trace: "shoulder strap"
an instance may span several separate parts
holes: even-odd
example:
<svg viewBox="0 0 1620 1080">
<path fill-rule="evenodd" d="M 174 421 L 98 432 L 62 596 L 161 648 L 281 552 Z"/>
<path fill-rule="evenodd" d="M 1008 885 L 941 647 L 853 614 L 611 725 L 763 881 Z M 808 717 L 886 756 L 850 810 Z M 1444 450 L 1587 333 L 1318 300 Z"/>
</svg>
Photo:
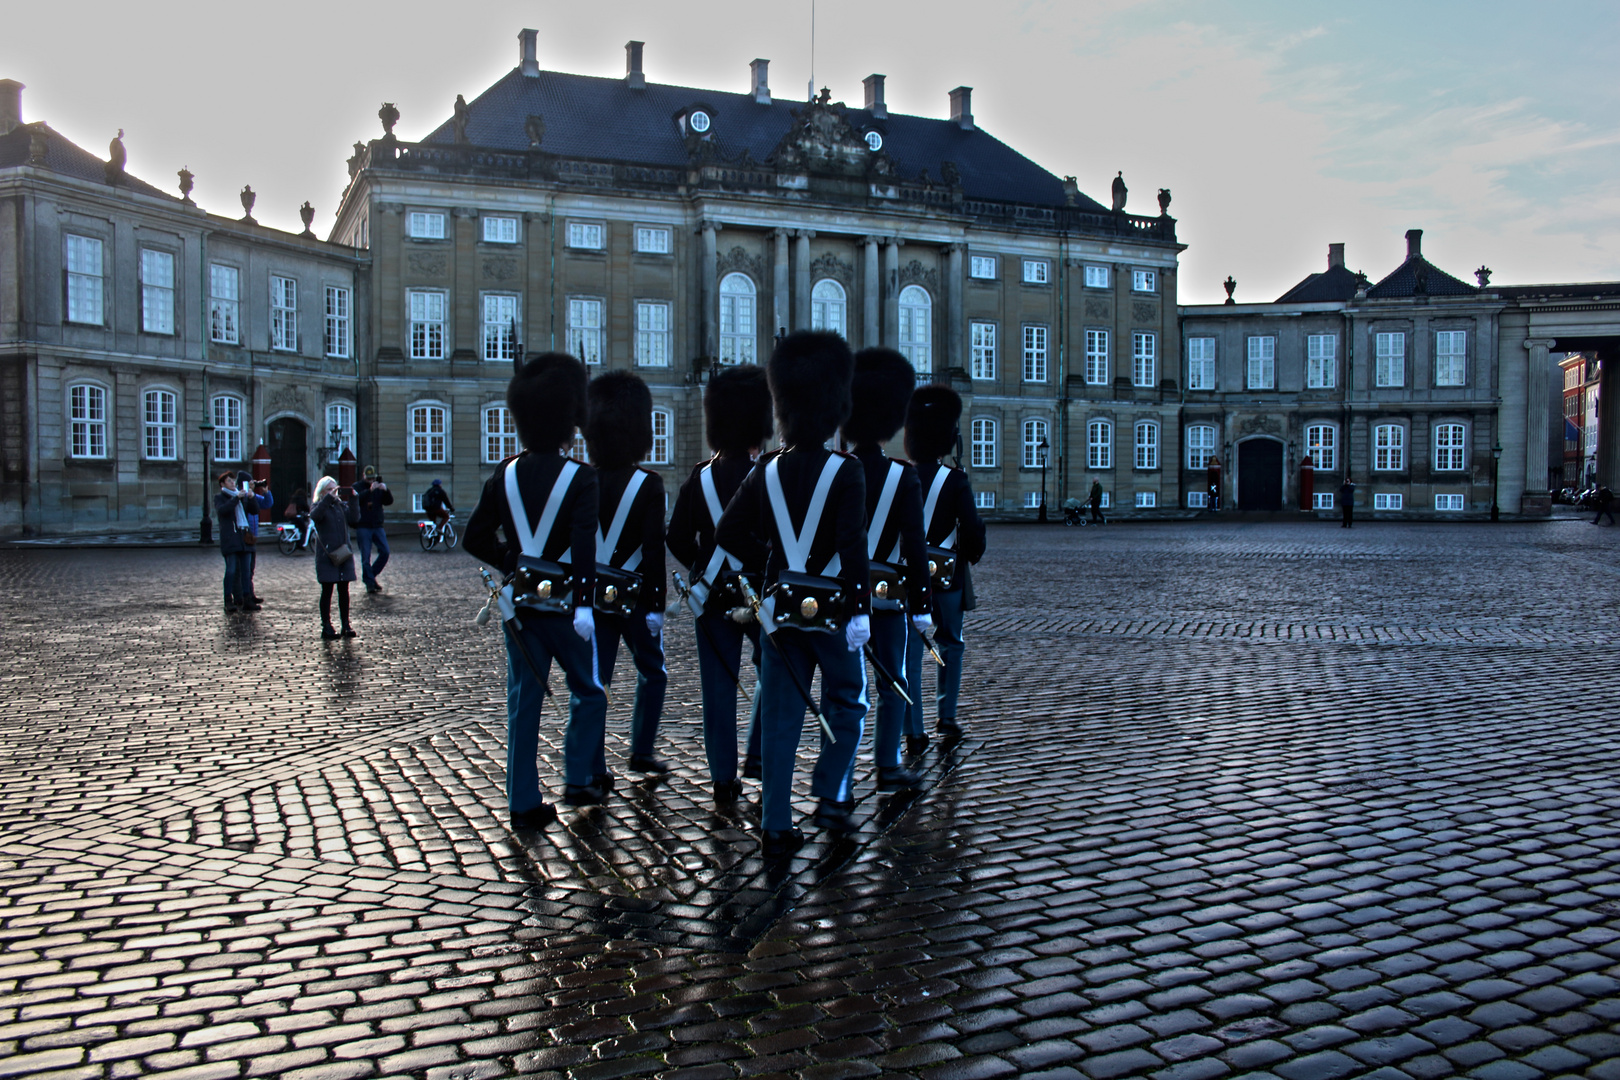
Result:
<svg viewBox="0 0 1620 1080">
<path fill-rule="evenodd" d="M 925 499 L 924 512 L 924 533 L 930 531 L 938 500 L 950 471 L 948 467 L 940 463 L 931 483 L 929 491 Z"/>
<path fill-rule="evenodd" d="M 868 558 L 877 557 L 877 548 L 886 525 L 903 471 L 903 466 L 898 462 L 891 461 L 879 498 L 868 527 Z"/>
<path fill-rule="evenodd" d="M 768 493 L 782 543 L 784 558 L 790 569 L 796 572 L 806 572 L 811 547 L 815 538 L 831 486 L 843 459 L 838 454 L 830 454 L 822 470 L 805 515 L 802 530 L 794 531 L 779 475 L 779 458 L 773 458 L 767 466 L 765 479 Z"/>
<path fill-rule="evenodd" d="M 711 524 L 717 525 L 723 513 L 723 507 L 719 498 L 715 480 L 713 476 L 713 462 L 704 466 L 699 475 L 701 489 L 706 505 L 711 517 Z"/>
<path fill-rule="evenodd" d="M 597 562 L 610 564 L 636 496 L 648 475 L 638 468 L 631 476 L 621 497 L 608 531 L 605 536 L 599 528 L 597 534 Z M 634 570 L 639 563 L 642 552 L 639 545 L 623 569 Z"/>
<path fill-rule="evenodd" d="M 580 465 L 571 458 L 565 461 L 552 488 L 539 522 L 533 531 L 529 529 L 527 511 L 521 496 L 514 468 L 519 459 L 513 458 L 504 471 L 504 481 L 510 515 L 518 532 L 518 540 L 523 554 L 535 558 L 542 558 L 544 547 L 549 538 L 564 497 Z"/>
</svg>

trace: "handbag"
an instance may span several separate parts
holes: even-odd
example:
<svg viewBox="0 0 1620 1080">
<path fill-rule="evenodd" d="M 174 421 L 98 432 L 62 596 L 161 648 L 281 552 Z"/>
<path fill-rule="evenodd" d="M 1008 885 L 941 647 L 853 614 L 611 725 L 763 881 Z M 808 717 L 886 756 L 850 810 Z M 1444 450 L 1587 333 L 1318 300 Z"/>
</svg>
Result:
<svg viewBox="0 0 1620 1080">
<path fill-rule="evenodd" d="M 767 596 L 773 600 L 773 616 L 776 626 L 790 626 L 802 629 L 832 632 L 840 630 L 848 616 L 848 600 L 842 590 L 842 583 L 834 578 L 786 570 L 779 572 L 777 580 L 767 591 Z"/>
<path fill-rule="evenodd" d="M 332 565 L 340 567 L 353 558 L 353 553 L 348 543 L 346 542 L 336 548 L 326 550 L 326 556 Z"/>
<path fill-rule="evenodd" d="M 571 610 L 574 582 L 571 567 L 554 561 L 520 555 L 512 581 L 514 606 L 545 613 L 567 613 Z"/>
<path fill-rule="evenodd" d="M 595 569 L 595 594 L 593 598 L 593 607 L 604 614 L 628 618 L 633 613 L 639 601 L 642 582 L 641 574 L 597 562 Z"/>
<path fill-rule="evenodd" d="M 874 610 L 885 611 L 904 611 L 906 606 L 907 592 L 900 569 L 892 564 L 875 560 L 869 561 L 871 602 Z"/>
<path fill-rule="evenodd" d="M 245 546 L 250 547 L 256 546 L 258 537 L 255 529 L 251 525 L 248 528 L 241 530 L 242 539 Z"/>
</svg>

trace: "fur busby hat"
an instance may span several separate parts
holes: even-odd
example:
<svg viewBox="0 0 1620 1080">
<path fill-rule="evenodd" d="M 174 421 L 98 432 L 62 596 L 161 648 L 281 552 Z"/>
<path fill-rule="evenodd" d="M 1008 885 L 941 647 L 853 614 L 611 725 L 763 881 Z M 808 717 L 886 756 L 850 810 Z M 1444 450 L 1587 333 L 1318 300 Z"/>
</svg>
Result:
<svg viewBox="0 0 1620 1080">
<path fill-rule="evenodd" d="M 963 407 L 960 396 L 947 386 L 927 385 L 917 388 L 912 396 L 906 423 L 905 441 L 907 453 L 913 460 L 921 462 L 938 460 L 954 448 Z"/>
<path fill-rule="evenodd" d="M 858 447 L 890 440 L 904 424 L 916 381 L 915 370 L 898 351 L 886 348 L 866 348 L 856 354 L 852 391 L 852 409 L 843 426 L 844 439 Z"/>
<path fill-rule="evenodd" d="M 651 450 L 653 436 L 651 417 L 652 399 L 646 383 L 638 376 L 626 371 L 610 371 L 596 377 L 590 382 L 587 395 L 587 418 L 583 430 L 592 461 L 599 468 L 615 468 L 636 464 Z"/>
<path fill-rule="evenodd" d="M 797 331 L 784 338 L 770 357 L 767 369 L 769 385 L 783 442 L 787 445 L 822 443 L 836 433 L 849 414 L 851 406 L 851 385 L 854 363 L 851 351 L 842 337 L 830 331 Z"/>
<path fill-rule="evenodd" d="M 546 352 L 527 362 L 509 382 L 506 399 L 522 444 L 528 449 L 536 451 L 551 451 L 571 444 L 576 430 L 584 425 L 586 418 L 587 373 L 583 363 L 566 353 Z"/>
<path fill-rule="evenodd" d="M 740 456 L 763 444 L 772 434 L 773 426 L 771 393 L 765 369 L 754 363 L 723 367 L 710 378 L 704 393 L 705 433 L 708 446 L 717 453 Z"/>
</svg>

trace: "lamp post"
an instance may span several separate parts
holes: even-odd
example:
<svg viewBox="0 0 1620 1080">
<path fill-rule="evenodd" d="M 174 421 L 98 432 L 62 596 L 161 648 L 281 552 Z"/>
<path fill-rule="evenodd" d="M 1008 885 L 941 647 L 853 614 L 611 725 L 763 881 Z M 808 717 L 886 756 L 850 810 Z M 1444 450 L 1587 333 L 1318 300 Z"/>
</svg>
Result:
<svg viewBox="0 0 1620 1080">
<path fill-rule="evenodd" d="M 1044 523 L 1048 522 L 1046 497 L 1046 478 L 1047 456 L 1049 448 L 1049 444 L 1046 438 L 1042 436 L 1036 447 L 1039 453 L 1041 470 L 1041 495 L 1037 522 Z"/>
<path fill-rule="evenodd" d="M 1493 466 L 1493 498 L 1491 510 L 1491 521 L 1496 522 L 1500 520 L 1500 511 L 1498 501 L 1498 486 L 1499 462 L 1503 452 L 1503 448 L 1498 441 L 1492 448 Z"/>
<path fill-rule="evenodd" d="M 211 446 L 214 427 L 205 415 L 204 423 L 198 425 L 201 436 L 203 471 L 199 544 L 213 544 L 212 523 L 209 507 L 212 492 L 209 486 L 211 467 Z"/>
</svg>

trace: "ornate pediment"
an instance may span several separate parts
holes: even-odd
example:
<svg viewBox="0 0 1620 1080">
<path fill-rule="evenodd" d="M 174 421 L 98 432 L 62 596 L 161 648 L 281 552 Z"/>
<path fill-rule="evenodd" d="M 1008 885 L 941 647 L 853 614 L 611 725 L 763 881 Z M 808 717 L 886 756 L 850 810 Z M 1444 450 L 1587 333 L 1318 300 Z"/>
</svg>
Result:
<svg viewBox="0 0 1620 1080">
<path fill-rule="evenodd" d="M 742 246 L 738 245 L 719 255 L 717 261 L 717 276 L 721 277 L 732 272 L 741 272 L 747 274 L 757 286 L 762 285 L 765 279 L 764 260 L 758 255 L 749 253 Z"/>
<path fill-rule="evenodd" d="M 853 289 L 854 281 L 854 267 L 833 254 L 829 253 L 817 257 L 811 261 L 811 277 L 813 281 L 828 278 L 838 281 L 848 289 Z"/>
<path fill-rule="evenodd" d="M 1282 423 L 1275 418 L 1266 416 L 1252 416 L 1245 419 L 1239 423 L 1238 428 L 1239 434 L 1243 436 L 1260 434 L 1280 437 L 1282 433 Z"/>
<path fill-rule="evenodd" d="M 283 386 L 271 393 L 266 404 L 270 414 L 285 413 L 293 413 L 308 417 L 312 414 L 304 396 L 293 386 Z"/>
<path fill-rule="evenodd" d="M 828 102 L 825 95 L 791 112 L 792 126 L 766 160 L 782 171 L 865 177 L 873 153 L 849 118 L 842 102 Z"/>
<path fill-rule="evenodd" d="M 933 296 L 939 296 L 938 272 L 935 268 L 925 267 L 918 260 L 914 259 L 898 270 L 897 289 L 912 284 L 922 285 Z"/>
</svg>

